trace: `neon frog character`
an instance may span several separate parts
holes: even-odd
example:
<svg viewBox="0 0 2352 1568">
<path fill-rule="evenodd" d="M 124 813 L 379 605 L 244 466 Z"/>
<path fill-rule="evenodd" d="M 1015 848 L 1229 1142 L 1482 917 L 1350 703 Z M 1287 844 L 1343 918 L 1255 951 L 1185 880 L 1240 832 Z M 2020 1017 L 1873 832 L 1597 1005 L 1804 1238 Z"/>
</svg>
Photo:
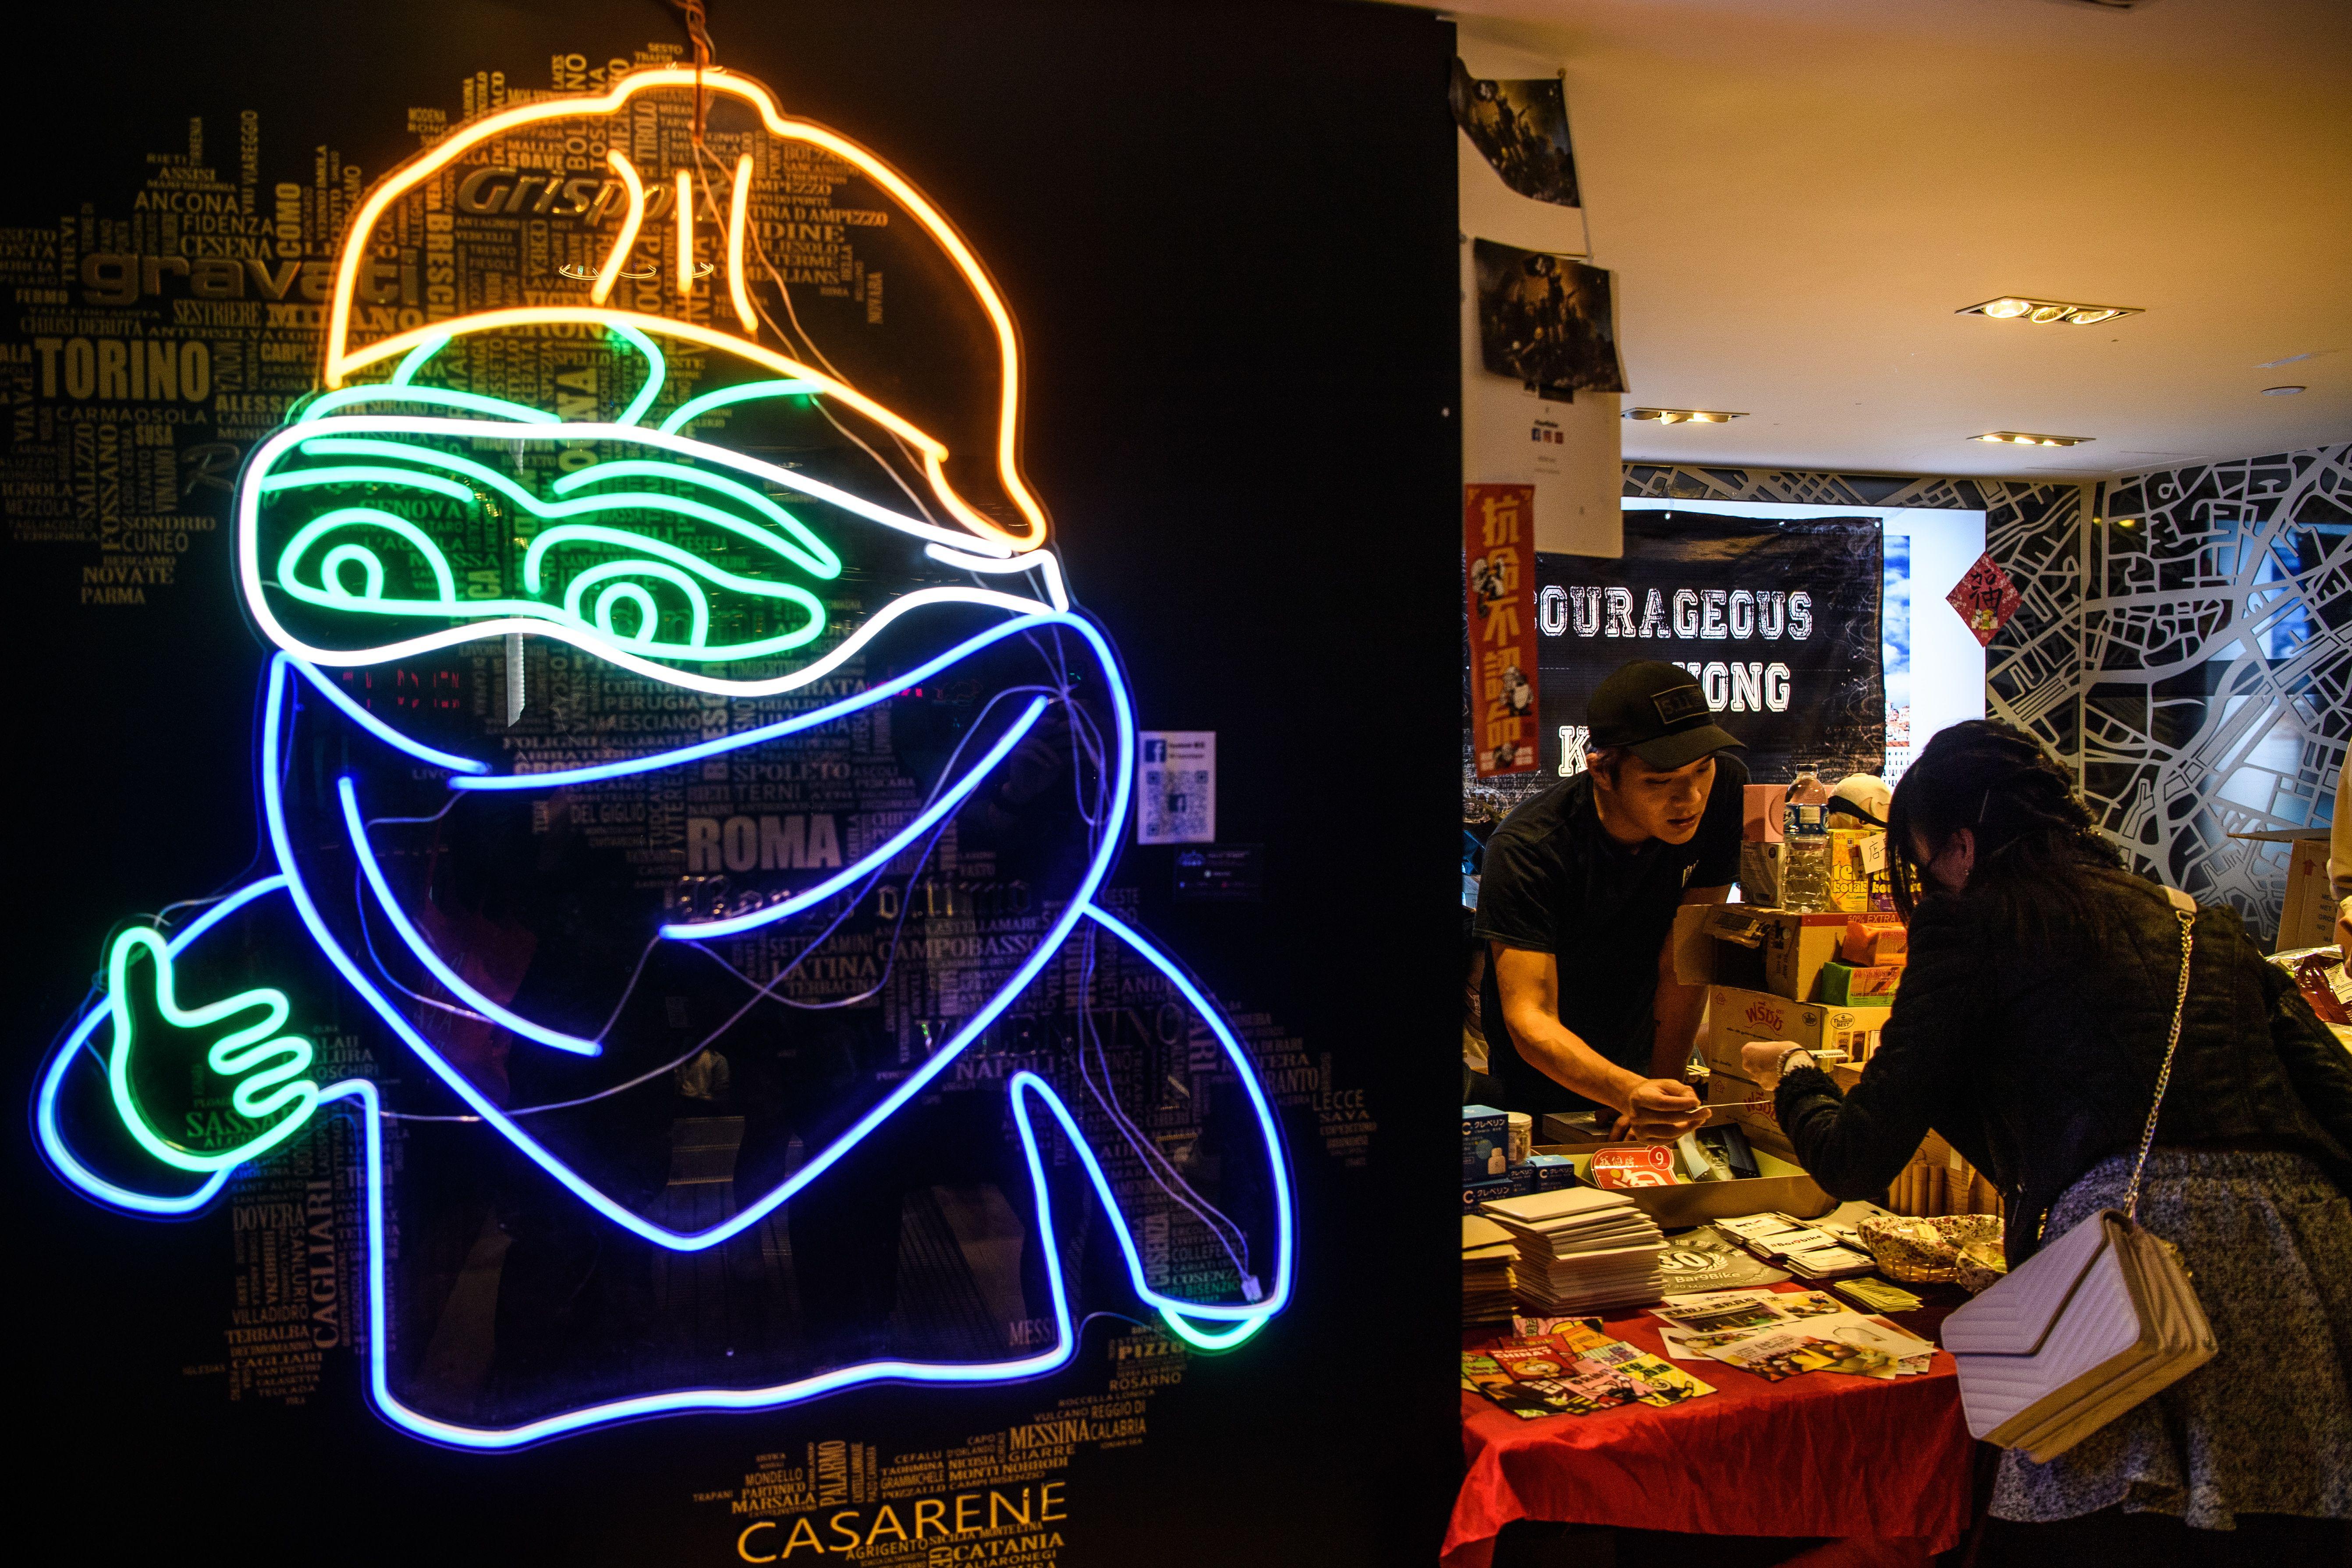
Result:
<svg viewBox="0 0 2352 1568">
<path fill-rule="evenodd" d="M 235 576 L 246 616 L 274 647 L 256 715 L 266 874 L 169 922 L 131 922 L 109 942 L 102 986 L 43 1070 L 35 1121 L 53 1167 L 98 1202 L 145 1216 L 191 1215 L 308 1148 L 314 1171 L 346 1170 L 368 1393 L 383 1415 L 425 1439 L 509 1448 L 619 1418 L 777 1406 L 874 1380 L 981 1384 L 1040 1374 L 1075 1355 L 1087 1310 L 1151 1316 L 1199 1348 L 1238 1344 L 1285 1307 L 1293 1283 L 1293 1199 L 1276 1117 L 1246 1051 L 1208 993 L 1127 917 L 1108 885 L 1132 797 L 1136 719 L 1110 637 L 1077 606 L 1019 457 L 1022 358 L 1013 319 L 976 255 L 929 201 L 873 153 L 726 72 L 648 68 L 594 96 L 523 102 L 454 131 L 375 185 L 349 223 L 326 315 L 322 386 L 250 453 L 235 495 Z"/>
</svg>

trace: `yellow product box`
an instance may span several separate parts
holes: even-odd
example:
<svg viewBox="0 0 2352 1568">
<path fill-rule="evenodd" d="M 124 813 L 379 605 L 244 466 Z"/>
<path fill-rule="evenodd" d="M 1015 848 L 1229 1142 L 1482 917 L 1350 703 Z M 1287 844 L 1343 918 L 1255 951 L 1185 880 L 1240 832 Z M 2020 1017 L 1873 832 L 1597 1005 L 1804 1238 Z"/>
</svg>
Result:
<svg viewBox="0 0 2352 1568">
<path fill-rule="evenodd" d="M 1817 1049 L 1843 1051 L 1855 1064 L 1868 1060 L 1890 1010 L 1888 1006 L 1841 1005 L 1793 1002 L 1774 993 L 1710 985 L 1703 1041 L 1703 1058 L 1713 1073 L 1746 1076 L 1740 1051 L 1746 1044 L 1762 1041 L 1790 1041 Z"/>
<path fill-rule="evenodd" d="M 1873 889 L 1888 887 L 1885 833 L 1880 828 L 1834 828 L 1830 831 L 1830 900 L 1833 910 L 1859 914 L 1870 910 Z"/>
</svg>

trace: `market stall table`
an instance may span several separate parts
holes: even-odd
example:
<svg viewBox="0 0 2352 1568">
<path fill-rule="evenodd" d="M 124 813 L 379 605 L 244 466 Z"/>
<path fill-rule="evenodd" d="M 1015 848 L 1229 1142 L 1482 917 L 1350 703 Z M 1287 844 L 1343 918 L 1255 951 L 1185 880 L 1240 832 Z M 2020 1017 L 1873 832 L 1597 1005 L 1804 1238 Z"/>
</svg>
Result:
<svg viewBox="0 0 2352 1568">
<path fill-rule="evenodd" d="M 1804 1562 L 1883 1568 L 1921 1563 L 1958 1543 L 1970 1522 L 1973 1445 L 1963 1418 L 1952 1358 L 1938 1349 L 1928 1373 L 1888 1382 L 1820 1371 L 1774 1383 L 1720 1363 L 1676 1363 L 1717 1390 L 1685 1405 L 1525 1420 L 1467 1391 L 1461 1395 L 1466 1471 L 1444 1545 L 1444 1568 L 1489 1568 L 1498 1532 L 1520 1519 L 1711 1535 L 1837 1538 Z M 1665 1355 L 1655 1318 L 1637 1313 L 1606 1319 L 1602 1331 L 1654 1354 Z M 1891 1318 L 1930 1339 L 1940 1310 Z M 1477 1349 L 1500 1336 L 1486 1328 L 1465 1334 L 1464 1349 Z"/>
</svg>

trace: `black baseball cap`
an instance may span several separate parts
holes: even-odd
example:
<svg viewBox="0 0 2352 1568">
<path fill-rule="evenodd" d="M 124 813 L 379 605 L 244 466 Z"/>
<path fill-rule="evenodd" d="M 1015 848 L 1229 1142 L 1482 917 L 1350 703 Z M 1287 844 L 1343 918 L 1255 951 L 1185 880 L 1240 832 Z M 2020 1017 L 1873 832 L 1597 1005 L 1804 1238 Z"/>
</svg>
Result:
<svg viewBox="0 0 2352 1568">
<path fill-rule="evenodd" d="M 1662 661 L 1642 660 L 1628 663 L 1603 680 L 1588 700 L 1589 743 L 1593 748 L 1629 747 L 1645 764 L 1663 771 L 1681 768 L 1724 749 L 1743 744 L 1713 722 L 1712 711 L 1698 680 L 1682 667 Z"/>
</svg>

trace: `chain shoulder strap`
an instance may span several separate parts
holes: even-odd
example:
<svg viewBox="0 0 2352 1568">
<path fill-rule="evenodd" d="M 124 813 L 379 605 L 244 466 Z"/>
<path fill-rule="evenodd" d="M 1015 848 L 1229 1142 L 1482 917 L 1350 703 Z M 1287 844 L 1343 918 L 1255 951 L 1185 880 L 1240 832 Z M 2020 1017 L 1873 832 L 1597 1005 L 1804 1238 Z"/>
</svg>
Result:
<svg viewBox="0 0 2352 1568">
<path fill-rule="evenodd" d="M 2165 894 L 2171 902 L 2180 929 L 2181 962 L 2169 1036 L 2156 1083 L 2155 1095 L 2125 1199 L 2124 1211 L 2127 1220 L 2136 1221 L 2136 1210 L 2144 1170 L 2155 1138 L 2160 1108 L 2168 1082 L 2185 1016 L 2185 1006 L 2189 986 L 2196 905 L 2184 894 L 2168 888 Z"/>
</svg>

